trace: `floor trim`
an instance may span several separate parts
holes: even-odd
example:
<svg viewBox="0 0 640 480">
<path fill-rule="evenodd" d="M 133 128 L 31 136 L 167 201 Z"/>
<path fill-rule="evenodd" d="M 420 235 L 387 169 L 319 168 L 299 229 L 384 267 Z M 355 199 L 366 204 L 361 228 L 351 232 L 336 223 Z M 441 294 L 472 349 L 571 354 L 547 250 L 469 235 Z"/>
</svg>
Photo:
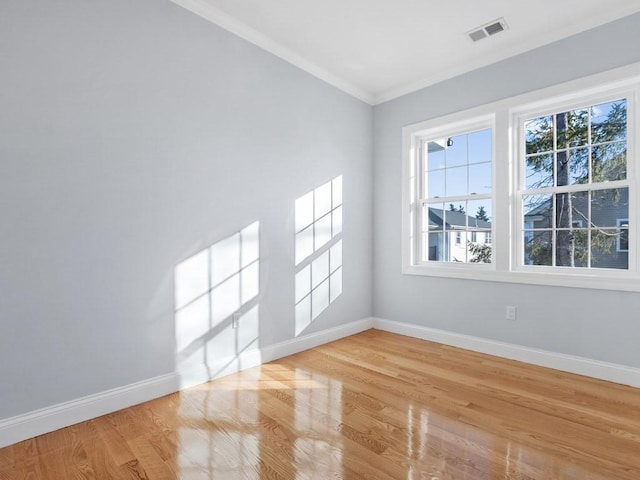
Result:
<svg viewBox="0 0 640 480">
<path fill-rule="evenodd" d="M 172 393 L 182 389 L 284 357 L 370 329 L 373 325 L 373 318 L 369 317 L 323 331 L 302 336 L 262 348 L 244 353 L 235 358 L 201 367 L 198 371 L 185 373 L 172 373 L 55 405 L 24 414 L 0 420 L 0 448 L 53 431 Z"/>
<path fill-rule="evenodd" d="M 369 317 L 318 332 L 302 336 L 257 349 L 250 350 L 239 355 L 180 372 L 180 388 L 183 389 L 207 382 L 214 379 L 291 355 L 355 334 L 371 329 L 373 325 L 373 318 Z"/>
<path fill-rule="evenodd" d="M 178 376 L 172 373 L 99 393 L 87 396 L 6 419 L 0 421 L 0 448 L 40 435 L 125 408 L 175 392 L 178 387 Z"/>
<path fill-rule="evenodd" d="M 373 318 L 373 328 L 385 331 L 422 339 L 492 355 L 567 372 L 640 388 L 640 369 L 623 365 L 604 362 L 581 357 L 563 354 L 466 335 L 446 331 L 412 324 L 393 321 L 380 318 Z"/>
</svg>

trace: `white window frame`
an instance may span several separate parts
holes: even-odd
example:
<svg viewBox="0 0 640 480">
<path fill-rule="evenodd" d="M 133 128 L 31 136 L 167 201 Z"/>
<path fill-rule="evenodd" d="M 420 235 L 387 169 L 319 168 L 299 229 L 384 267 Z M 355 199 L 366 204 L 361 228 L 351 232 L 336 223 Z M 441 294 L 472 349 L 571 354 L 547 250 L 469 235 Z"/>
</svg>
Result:
<svg viewBox="0 0 640 480">
<path fill-rule="evenodd" d="M 609 277 L 613 278 L 628 277 L 628 273 L 633 270 L 631 262 L 631 253 L 629 257 L 629 269 L 604 269 L 531 265 L 524 265 L 524 242 L 522 241 L 523 209 L 522 199 L 525 194 L 548 194 L 552 196 L 560 192 L 567 193 L 619 188 L 629 188 L 629 216 L 633 217 L 631 210 L 633 204 L 631 197 L 637 188 L 634 184 L 636 162 L 628 161 L 635 158 L 635 142 L 631 140 L 635 135 L 633 114 L 637 115 L 636 88 L 608 88 L 604 86 L 595 92 L 576 93 L 566 98 L 553 98 L 530 107 L 526 106 L 512 110 L 512 128 L 515 136 L 514 143 L 517 150 L 513 153 L 515 178 L 514 183 L 516 191 L 515 198 L 511 200 L 514 205 L 514 217 L 512 221 L 513 237 L 517 248 L 511 250 L 515 255 L 513 261 L 514 269 L 523 272 L 531 270 L 541 274 L 552 275 L 564 274 L 571 277 L 586 276 Z M 523 161 L 525 157 L 524 124 L 527 119 L 536 118 L 617 100 L 625 97 L 627 104 L 627 178 L 623 180 L 594 183 L 569 185 L 560 187 L 551 187 L 532 190 L 527 190 L 525 184 L 526 169 Z M 558 269 L 571 270 L 567 272 L 559 272 Z M 597 273 L 605 270 L 604 274 Z"/>
<path fill-rule="evenodd" d="M 640 183 L 639 179 L 640 153 L 638 129 L 640 125 L 640 62 L 634 64 L 463 111 L 403 127 L 402 219 L 402 272 L 406 274 L 542 285 L 640 292 L 640 244 L 638 224 L 640 220 Z M 599 103 L 618 98 L 627 98 L 627 179 L 623 183 L 629 186 L 629 270 L 597 268 L 525 266 L 520 238 L 522 225 L 519 189 L 521 184 L 519 176 L 523 174 L 519 121 L 532 112 L 546 111 L 550 113 Z M 480 264 L 415 261 L 418 221 L 417 202 L 419 176 L 416 162 L 420 137 L 432 131 L 453 132 L 457 125 L 462 131 L 480 119 L 494 121 L 493 133 L 492 196 L 493 211 L 492 220 L 492 264 Z M 615 188 L 618 182 L 609 182 L 608 188 Z"/>
<path fill-rule="evenodd" d="M 408 178 L 409 187 L 406 193 L 410 200 L 411 216 L 413 220 L 409 219 L 412 230 L 409 249 L 412 263 L 420 269 L 428 269 L 437 275 L 450 270 L 458 270 L 464 277 L 465 266 L 477 270 L 490 270 L 495 268 L 493 263 L 477 263 L 430 261 L 418 261 L 421 256 L 422 240 L 421 236 L 416 234 L 423 221 L 422 214 L 423 204 L 419 194 L 423 191 L 424 171 L 422 148 L 426 140 L 436 138 L 446 138 L 487 129 L 491 129 L 492 137 L 492 185 L 495 184 L 495 131 L 494 116 L 485 114 L 444 123 L 431 123 L 421 124 L 410 135 L 412 161 L 407 166 L 410 178 Z M 443 198 L 443 202 L 451 202 L 473 200 L 476 196 L 464 195 L 465 196 Z M 478 195 L 478 199 L 486 198 L 492 203 L 492 211 L 495 206 L 495 200 L 493 192 L 489 195 Z"/>
</svg>

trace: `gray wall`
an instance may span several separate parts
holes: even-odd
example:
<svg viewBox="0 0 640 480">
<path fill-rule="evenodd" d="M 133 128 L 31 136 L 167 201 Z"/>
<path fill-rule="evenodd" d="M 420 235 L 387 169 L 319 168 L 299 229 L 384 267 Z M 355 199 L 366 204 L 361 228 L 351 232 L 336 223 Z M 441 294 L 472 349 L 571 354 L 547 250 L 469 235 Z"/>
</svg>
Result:
<svg viewBox="0 0 640 480">
<path fill-rule="evenodd" d="M 640 61 L 638 38 L 640 15 L 635 15 L 433 86 L 375 107 L 374 112 L 374 316 L 546 350 L 639 367 L 640 324 L 637 319 L 640 308 L 640 294 L 609 291 L 532 286 L 401 275 L 401 143 L 403 126 L 624 65 Z M 518 321 L 511 322 L 505 320 L 505 305 L 518 306 Z"/>
<path fill-rule="evenodd" d="M 168 373 L 175 370 L 173 269 L 180 261 L 258 220 L 261 230 L 260 346 L 291 339 L 294 334 L 294 251 L 293 216 L 295 199 L 340 174 L 344 175 L 344 294 L 304 333 L 318 331 L 371 315 L 372 108 L 165 0 L 3 0 L 0 4 L 0 350 L 0 419 Z"/>
</svg>

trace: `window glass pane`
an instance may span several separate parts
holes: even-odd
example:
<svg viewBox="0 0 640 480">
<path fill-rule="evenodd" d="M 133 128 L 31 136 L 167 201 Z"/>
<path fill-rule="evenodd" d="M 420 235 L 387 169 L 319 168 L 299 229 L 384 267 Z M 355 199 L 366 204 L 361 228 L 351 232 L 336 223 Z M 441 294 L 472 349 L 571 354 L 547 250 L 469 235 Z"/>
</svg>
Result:
<svg viewBox="0 0 640 480">
<path fill-rule="evenodd" d="M 491 162 L 492 158 L 492 137 L 491 128 L 468 134 L 468 162 L 471 163 Z"/>
<path fill-rule="evenodd" d="M 619 189 L 612 189 L 600 190 L 591 192 L 591 222 L 593 227 L 617 227 L 617 219 L 622 218 L 628 218 L 629 207 L 628 202 L 628 188 L 621 188 Z"/>
<path fill-rule="evenodd" d="M 553 186 L 554 184 L 553 154 L 547 154 L 527 156 L 526 159 L 525 185 L 527 189 L 533 189 L 549 187 Z"/>
<path fill-rule="evenodd" d="M 468 193 L 467 178 L 468 168 L 464 165 L 463 167 L 449 168 L 446 171 L 446 187 L 445 192 L 446 196 L 454 196 L 465 195 Z"/>
<path fill-rule="evenodd" d="M 428 185 L 427 194 L 428 198 L 434 198 L 441 197 L 445 196 L 445 170 L 438 170 L 434 171 L 431 171 L 426 174 L 427 178 L 426 184 Z"/>
<path fill-rule="evenodd" d="M 600 182 L 622 180 L 626 179 L 627 155 L 627 146 L 626 142 L 616 142 L 592 147 L 592 182 Z"/>
<path fill-rule="evenodd" d="M 491 230 L 479 230 L 476 232 L 476 241 L 469 246 L 469 257 L 468 261 L 471 263 L 491 263 L 492 254 L 491 239 Z"/>
<path fill-rule="evenodd" d="M 577 192 L 558 194 L 555 195 L 555 212 L 556 228 L 560 228 L 569 229 L 589 226 L 589 192 L 586 191 L 582 192 Z"/>
<path fill-rule="evenodd" d="M 572 230 L 563 229 L 556 231 L 555 247 L 556 253 L 556 266 L 574 266 L 574 255 L 575 249 L 574 240 L 575 238 Z"/>
<path fill-rule="evenodd" d="M 477 194 L 490 193 L 492 189 L 492 178 L 491 163 L 482 163 L 469 166 L 469 194 Z"/>
<path fill-rule="evenodd" d="M 485 199 L 481 200 L 476 200 L 467 202 L 467 209 L 469 217 L 469 226 L 476 228 L 490 228 L 491 226 L 492 211 L 491 204 L 491 199 Z"/>
<path fill-rule="evenodd" d="M 545 116 L 526 121 L 524 125 L 526 148 L 526 154 L 530 154 L 548 152 L 553 150 L 554 141 L 553 130 L 553 116 Z"/>
<path fill-rule="evenodd" d="M 595 144 L 599 143 L 626 140 L 627 108 L 625 99 L 620 100 L 591 106 L 591 143 Z"/>
<path fill-rule="evenodd" d="M 557 151 L 556 158 L 556 186 L 565 186 L 570 184 L 569 161 L 569 156 L 567 150 Z"/>
<path fill-rule="evenodd" d="M 444 240 L 447 246 L 447 256 L 443 261 L 454 262 L 467 262 L 468 245 L 471 238 L 468 231 L 451 229 L 446 231 Z M 460 243 L 456 243 L 456 238 L 459 234 L 460 238 Z"/>
<path fill-rule="evenodd" d="M 568 160 L 569 182 L 571 184 L 585 184 L 589 182 L 589 148 L 579 148 L 577 149 L 570 149 L 568 152 Z"/>
<path fill-rule="evenodd" d="M 589 110 L 585 107 L 584 109 L 574 110 L 562 113 L 556 115 L 556 121 L 558 133 L 557 148 L 562 149 L 584 145 L 588 144 L 589 114 Z"/>
<path fill-rule="evenodd" d="M 440 232 L 441 233 L 428 233 L 427 249 L 423 251 L 427 255 L 427 259 L 431 261 L 444 261 L 445 257 L 444 233 Z"/>
<path fill-rule="evenodd" d="M 552 266 L 552 231 L 524 231 L 524 265 L 543 265 Z"/>
<path fill-rule="evenodd" d="M 445 155 L 444 146 L 439 143 L 431 142 L 427 142 L 428 146 L 426 168 L 430 171 L 445 168 Z M 442 143 L 446 142 L 446 139 L 441 141 Z"/>
<path fill-rule="evenodd" d="M 590 261 L 589 257 L 586 253 L 588 252 L 589 236 L 589 230 L 585 229 L 577 229 L 573 231 L 574 237 L 574 242 L 576 250 L 574 254 L 574 261 L 575 267 L 588 267 Z"/>
<path fill-rule="evenodd" d="M 462 165 L 466 165 L 468 161 L 467 148 L 467 134 L 453 137 L 447 139 L 447 147 L 445 151 L 446 168 Z"/>
<path fill-rule="evenodd" d="M 589 192 L 573 192 L 571 195 L 571 202 L 572 211 L 571 224 L 573 228 L 586 228 L 590 226 L 589 200 L 590 196 Z"/>
<path fill-rule="evenodd" d="M 424 232 L 427 229 L 432 231 L 437 230 L 444 230 L 444 204 L 432 204 L 431 206 L 425 207 L 427 210 L 427 214 L 424 218 L 427 228 L 422 228 Z"/>
<path fill-rule="evenodd" d="M 546 228 L 550 228 L 552 225 L 551 220 L 553 211 L 552 206 L 552 195 L 528 195 L 523 198 L 524 227 L 529 229 Z"/>
<path fill-rule="evenodd" d="M 591 268 L 598 268 L 628 269 L 628 253 L 616 251 L 616 247 L 618 235 L 617 229 L 595 229 L 591 231 Z"/>
</svg>

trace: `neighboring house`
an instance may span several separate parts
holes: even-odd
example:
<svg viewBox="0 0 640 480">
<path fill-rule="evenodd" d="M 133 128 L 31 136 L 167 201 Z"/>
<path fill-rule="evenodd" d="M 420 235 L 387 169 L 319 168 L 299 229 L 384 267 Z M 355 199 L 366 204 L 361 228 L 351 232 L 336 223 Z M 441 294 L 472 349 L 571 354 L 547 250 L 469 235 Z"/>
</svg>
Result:
<svg viewBox="0 0 640 480">
<path fill-rule="evenodd" d="M 546 265 L 552 254 L 552 244 L 553 224 L 563 224 L 564 228 L 556 228 L 556 230 L 565 230 L 569 234 L 564 238 L 568 243 L 567 248 L 571 249 L 575 267 L 587 267 L 587 254 L 590 250 L 591 267 L 623 269 L 628 268 L 629 224 L 628 189 L 594 191 L 598 195 L 589 202 L 588 192 L 575 192 L 565 198 L 567 202 L 566 214 L 556 213 L 556 220 L 552 221 L 553 211 L 551 197 L 542 202 L 524 205 L 524 265 Z M 556 240 L 556 248 L 562 248 L 558 244 L 561 240 Z M 547 253 L 540 254 L 541 248 Z"/>
<path fill-rule="evenodd" d="M 463 212 L 433 208 L 429 208 L 429 243 L 428 260 L 433 261 L 456 262 L 469 262 L 474 257 L 470 250 L 470 243 L 491 244 L 491 222 L 480 220 Z"/>
</svg>

